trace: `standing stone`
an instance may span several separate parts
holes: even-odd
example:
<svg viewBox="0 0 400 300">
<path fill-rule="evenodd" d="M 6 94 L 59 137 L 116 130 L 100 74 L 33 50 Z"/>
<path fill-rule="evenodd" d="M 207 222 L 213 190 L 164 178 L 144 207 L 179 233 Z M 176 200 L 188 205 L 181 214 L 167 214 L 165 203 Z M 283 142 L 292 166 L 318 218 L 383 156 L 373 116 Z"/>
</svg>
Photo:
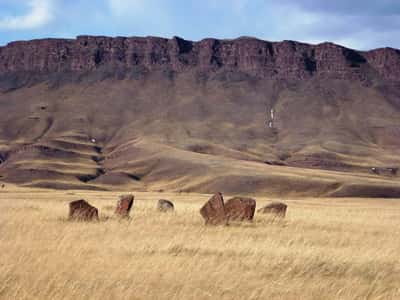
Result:
<svg viewBox="0 0 400 300">
<path fill-rule="evenodd" d="M 174 205 L 171 201 L 163 199 L 159 199 L 158 202 L 157 209 L 161 212 L 170 212 L 174 211 Z"/>
<path fill-rule="evenodd" d="M 200 210 L 200 213 L 204 219 L 206 225 L 226 225 L 227 223 L 227 218 L 225 210 L 223 197 L 221 193 L 216 193 L 218 194 L 213 195 L 203 206 Z"/>
<path fill-rule="evenodd" d="M 69 220 L 87 221 L 99 220 L 98 213 L 98 209 L 95 207 L 89 204 L 87 201 L 83 200 L 75 200 L 77 201 L 70 202 L 69 205 Z"/>
<path fill-rule="evenodd" d="M 116 208 L 115 213 L 116 214 L 121 217 L 129 217 L 129 213 L 133 205 L 134 200 L 134 196 L 132 195 L 122 195 L 118 201 L 117 204 Z"/>
<path fill-rule="evenodd" d="M 254 216 L 256 206 L 256 202 L 254 199 L 250 198 L 239 197 L 235 197 L 233 198 L 228 200 L 225 204 L 225 210 L 228 220 L 243 221 L 252 221 Z"/>
<path fill-rule="evenodd" d="M 284 218 L 286 214 L 287 209 L 287 205 L 281 202 L 273 202 L 269 204 L 258 210 L 259 213 L 268 214 L 275 214 L 276 216 Z"/>
</svg>

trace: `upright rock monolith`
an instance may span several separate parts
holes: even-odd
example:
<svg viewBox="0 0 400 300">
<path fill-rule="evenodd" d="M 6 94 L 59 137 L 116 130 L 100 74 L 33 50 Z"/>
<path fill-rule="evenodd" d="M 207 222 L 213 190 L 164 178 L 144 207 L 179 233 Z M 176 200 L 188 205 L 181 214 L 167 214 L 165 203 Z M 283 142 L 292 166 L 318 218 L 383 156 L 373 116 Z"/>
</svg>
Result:
<svg viewBox="0 0 400 300">
<path fill-rule="evenodd" d="M 227 223 L 227 218 L 225 210 L 223 197 L 221 193 L 216 193 L 218 194 L 213 195 L 203 206 L 200 210 L 200 213 L 204 219 L 206 225 L 226 225 Z"/>
<path fill-rule="evenodd" d="M 117 204 L 115 212 L 115 214 L 121 217 L 129 217 L 129 214 L 131 209 L 133 205 L 134 200 L 134 196 L 132 195 L 122 195 L 118 201 Z"/>
</svg>

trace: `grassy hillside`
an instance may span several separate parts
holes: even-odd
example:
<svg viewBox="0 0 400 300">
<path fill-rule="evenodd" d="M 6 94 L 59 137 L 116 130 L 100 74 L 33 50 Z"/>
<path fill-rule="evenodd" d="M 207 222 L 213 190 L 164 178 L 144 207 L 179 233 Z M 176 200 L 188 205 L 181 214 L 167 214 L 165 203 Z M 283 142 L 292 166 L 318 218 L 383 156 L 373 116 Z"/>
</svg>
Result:
<svg viewBox="0 0 400 300">
<path fill-rule="evenodd" d="M 399 95 L 396 86 L 376 80 L 368 83 L 354 81 L 311 79 L 300 81 L 257 79 L 241 73 L 223 72 L 208 74 L 185 72 L 180 74 L 155 71 L 149 74 L 139 73 L 133 78 L 119 80 L 104 73 L 95 73 L 69 81 L 58 81 L 54 78 L 44 83 L 27 85 L 0 94 L 1 119 L 0 124 L 0 180 L 33 186 L 65 188 L 104 189 L 127 189 L 211 192 L 215 191 L 283 194 L 289 191 L 309 195 L 398 196 L 400 187 L 398 178 L 400 131 Z M 310 173 L 309 168 L 322 170 Z M 275 115 L 271 120 L 271 109 Z"/>
</svg>

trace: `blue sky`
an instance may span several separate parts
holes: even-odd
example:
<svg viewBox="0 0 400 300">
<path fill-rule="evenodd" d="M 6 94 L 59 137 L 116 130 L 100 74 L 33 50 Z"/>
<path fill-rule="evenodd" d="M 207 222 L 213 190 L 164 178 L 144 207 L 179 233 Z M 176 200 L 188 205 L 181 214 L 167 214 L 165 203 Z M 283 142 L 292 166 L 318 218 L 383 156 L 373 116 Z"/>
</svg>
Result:
<svg viewBox="0 0 400 300">
<path fill-rule="evenodd" d="M 166 37 L 179 36 L 187 39 L 198 40 L 208 37 L 231 38 L 242 36 L 253 36 L 271 41 L 288 40 L 296 40 L 313 43 L 330 41 L 357 49 L 368 49 L 387 46 L 400 48 L 400 0 L 351 0 L 222 0 L 60 0 L 0 0 L 0 46 L 15 40 L 51 37 L 72 38 L 81 34 L 119 36 L 161 36 Z"/>
</svg>

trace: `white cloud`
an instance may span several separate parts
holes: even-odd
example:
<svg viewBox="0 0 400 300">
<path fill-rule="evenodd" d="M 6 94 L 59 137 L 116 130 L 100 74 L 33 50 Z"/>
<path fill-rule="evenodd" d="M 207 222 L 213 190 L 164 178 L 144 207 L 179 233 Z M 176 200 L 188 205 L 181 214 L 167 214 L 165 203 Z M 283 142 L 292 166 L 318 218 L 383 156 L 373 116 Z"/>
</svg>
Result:
<svg viewBox="0 0 400 300">
<path fill-rule="evenodd" d="M 20 30 L 33 29 L 41 27 L 49 23 L 53 18 L 53 12 L 54 0 L 26 0 L 22 2 L 24 2 L 29 9 L 29 10 L 26 14 L 17 16 L 7 16 L 0 19 L 0 29 L 7 30 Z"/>
</svg>

